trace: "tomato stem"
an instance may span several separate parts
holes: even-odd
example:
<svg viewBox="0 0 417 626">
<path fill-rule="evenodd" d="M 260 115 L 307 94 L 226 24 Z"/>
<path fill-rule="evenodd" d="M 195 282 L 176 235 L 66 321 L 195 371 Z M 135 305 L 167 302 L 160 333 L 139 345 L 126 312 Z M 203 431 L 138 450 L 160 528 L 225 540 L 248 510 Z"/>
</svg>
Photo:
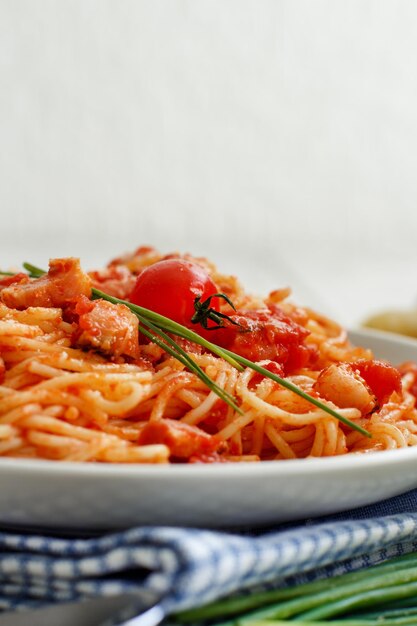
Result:
<svg viewBox="0 0 417 626">
<path fill-rule="evenodd" d="M 195 324 L 199 324 L 205 329 L 210 331 L 226 327 L 224 326 L 224 320 L 226 320 L 230 323 L 241 328 L 242 330 L 246 330 L 243 326 L 234 320 L 228 315 L 216 310 L 215 308 L 210 306 L 212 298 L 222 298 L 236 311 L 235 306 L 227 295 L 223 293 L 216 293 L 209 296 L 206 300 L 202 301 L 200 296 L 197 296 L 194 301 L 195 312 L 191 319 L 191 323 Z M 208 320 L 214 321 L 217 325 L 215 326 L 208 326 Z"/>
</svg>

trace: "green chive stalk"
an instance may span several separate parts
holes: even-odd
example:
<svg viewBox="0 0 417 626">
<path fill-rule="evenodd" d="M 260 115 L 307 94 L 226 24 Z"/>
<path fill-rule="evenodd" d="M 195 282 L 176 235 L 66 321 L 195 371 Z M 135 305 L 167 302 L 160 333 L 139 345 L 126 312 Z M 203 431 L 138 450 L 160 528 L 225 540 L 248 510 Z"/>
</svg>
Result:
<svg viewBox="0 0 417 626">
<path fill-rule="evenodd" d="M 235 353 L 210 342 L 193 331 L 161 315 L 127 301 L 110 296 L 99 290 L 93 288 L 93 293 L 94 297 L 101 298 L 117 304 L 123 304 L 136 314 L 141 321 L 147 325 L 150 319 L 154 322 L 155 326 L 159 328 L 200 345 L 204 347 L 229 363 L 240 371 L 242 371 L 244 366 L 249 368 L 276 382 L 342 422 L 346 425 L 366 436 L 371 438 L 371 434 L 364 428 L 341 415 L 333 409 L 305 392 L 295 385 L 251 361 Z"/>
<path fill-rule="evenodd" d="M 309 395 L 295 385 L 251 361 L 231 351 L 222 348 L 210 342 L 193 331 L 168 318 L 143 307 L 109 295 L 93 287 L 92 293 L 94 299 L 100 298 L 116 304 L 122 304 L 128 307 L 138 318 L 142 326 L 149 327 L 153 323 L 154 331 L 161 335 L 161 332 L 170 333 L 200 345 L 229 363 L 241 372 L 243 367 L 248 367 L 288 389 L 346 425 L 366 436 L 371 437 L 370 433 L 358 424 L 346 418 L 324 403 Z M 228 398 L 225 391 L 220 389 L 215 382 L 210 379 L 209 387 L 223 400 L 236 411 L 237 406 L 233 399 Z M 42 276 L 46 272 L 29 263 L 23 263 L 24 268 L 35 278 Z M 202 379 L 196 368 L 197 364 L 190 365 L 191 357 L 187 357 L 187 367 Z M 171 350 L 166 351 L 176 357 L 181 354 L 178 346 L 175 342 L 175 348 L 171 345 Z M 166 343 L 159 344 L 165 350 Z M 181 356 L 185 359 L 184 352 Z M 184 364 L 184 360 L 178 359 Z"/>
<path fill-rule="evenodd" d="M 140 331 L 152 341 L 158 345 L 172 356 L 178 360 L 200 378 L 205 383 L 207 387 L 213 390 L 218 396 L 232 407 L 238 414 L 243 414 L 243 411 L 235 404 L 234 399 L 229 393 L 217 385 L 191 357 L 167 334 L 153 324 L 148 321 L 146 323 L 151 332 L 145 326 L 140 326 Z M 164 341 L 161 341 L 161 336 Z"/>
</svg>

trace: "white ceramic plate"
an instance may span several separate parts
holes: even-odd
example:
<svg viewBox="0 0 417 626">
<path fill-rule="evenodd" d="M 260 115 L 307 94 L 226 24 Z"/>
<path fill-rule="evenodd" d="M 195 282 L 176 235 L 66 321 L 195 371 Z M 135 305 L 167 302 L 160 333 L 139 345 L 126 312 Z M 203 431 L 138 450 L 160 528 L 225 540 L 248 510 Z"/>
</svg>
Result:
<svg viewBox="0 0 417 626">
<path fill-rule="evenodd" d="M 36 527 L 91 530 L 121 528 L 140 524 L 159 525 L 194 525 L 208 527 L 262 525 L 341 511 L 373 503 L 417 487 L 417 447 L 407 449 L 339 457 L 275 462 L 180 466 L 100 465 L 5 459 L 0 459 L 0 523 Z M 357 331 L 350 334 L 355 343 L 372 348 L 378 357 L 387 359 L 396 364 L 406 360 L 417 360 L 417 341 L 377 332 Z"/>
</svg>

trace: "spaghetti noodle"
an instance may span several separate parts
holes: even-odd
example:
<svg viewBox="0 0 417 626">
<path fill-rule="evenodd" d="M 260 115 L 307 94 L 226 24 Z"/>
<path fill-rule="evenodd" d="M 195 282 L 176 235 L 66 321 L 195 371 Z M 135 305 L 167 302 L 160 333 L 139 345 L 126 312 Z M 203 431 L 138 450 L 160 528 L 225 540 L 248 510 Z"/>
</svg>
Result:
<svg viewBox="0 0 417 626">
<path fill-rule="evenodd" d="M 407 363 L 398 370 L 375 359 L 369 350 L 351 345 L 344 330 L 334 321 L 291 302 L 289 289 L 274 291 L 264 300 L 247 295 L 236 278 L 222 275 L 208 260 L 178 255 L 161 256 L 153 248 L 141 248 L 132 254 L 113 261 L 105 270 L 84 274 L 74 259 L 54 260 L 47 276 L 34 281 L 23 274 L 0 280 L 0 456 L 119 463 L 218 462 L 274 460 L 336 455 L 417 445 L 417 411 L 415 407 L 417 367 Z M 177 339 L 209 377 L 236 399 L 240 414 L 224 402 L 184 365 L 138 332 L 138 322 L 126 307 L 88 299 L 91 283 L 110 295 L 128 299 L 137 279 L 145 269 L 167 258 L 180 258 L 204 268 L 216 286 L 235 305 L 235 313 L 226 301 L 221 301 L 217 310 L 233 322 L 211 333 L 227 333 L 229 348 L 280 374 L 306 392 L 337 409 L 340 414 L 367 429 L 373 436 L 369 439 L 283 387 L 248 368 L 242 371 L 200 346 L 183 339 Z"/>
</svg>

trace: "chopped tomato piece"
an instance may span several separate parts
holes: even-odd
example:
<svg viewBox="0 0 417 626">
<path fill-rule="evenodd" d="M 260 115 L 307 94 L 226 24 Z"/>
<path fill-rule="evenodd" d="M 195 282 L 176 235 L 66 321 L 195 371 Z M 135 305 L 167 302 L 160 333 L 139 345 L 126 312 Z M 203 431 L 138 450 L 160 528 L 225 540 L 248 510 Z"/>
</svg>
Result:
<svg viewBox="0 0 417 626">
<path fill-rule="evenodd" d="M 351 363 L 351 367 L 363 378 L 370 388 L 377 399 L 378 405 L 380 406 L 387 402 L 393 392 L 400 393 L 402 388 L 401 377 L 399 370 L 388 363 L 380 360 L 366 360 L 365 359 Z"/>
<path fill-rule="evenodd" d="M 272 373 L 280 377 L 284 377 L 284 371 L 283 366 L 275 361 L 269 361 L 265 360 L 267 361 L 262 361 L 258 363 L 262 367 Z M 251 385 L 254 386 L 258 385 L 265 378 L 263 374 L 255 373 L 251 380 Z"/>
<path fill-rule="evenodd" d="M 224 328 L 213 331 L 212 341 L 252 361 L 258 362 L 264 360 L 275 361 L 282 365 L 286 373 L 305 367 L 314 358 L 315 349 L 303 343 L 310 332 L 288 316 L 277 305 L 271 305 L 268 309 L 252 311 L 241 311 L 228 317 L 239 325 L 232 325 L 226 319 Z"/>
<path fill-rule="evenodd" d="M 91 301 L 84 297 L 80 297 L 75 307 L 75 314 L 78 314 L 78 327 L 73 337 L 74 345 L 91 347 L 116 357 L 123 355 L 138 359 L 139 354 L 138 331 L 138 318 L 124 305 L 111 303 L 104 300 Z"/>
<path fill-rule="evenodd" d="M 6 287 L 15 284 L 29 283 L 29 278 L 27 274 L 22 273 L 18 273 L 11 276 L 3 276 L 0 280 L 0 291 Z"/>
<path fill-rule="evenodd" d="M 208 415 L 204 419 L 204 427 L 211 432 L 213 428 L 215 433 L 219 428 L 219 424 L 223 422 L 227 415 L 229 407 L 225 402 L 219 399 L 215 402 Z"/>
<path fill-rule="evenodd" d="M 99 300 L 94 301 L 84 296 L 81 296 L 75 300 L 67 310 L 67 312 L 71 311 L 76 315 L 81 316 L 86 314 L 92 311 L 95 307 L 99 301 Z"/>
<path fill-rule="evenodd" d="M 1 299 L 9 308 L 24 309 L 31 307 L 62 307 L 78 296 L 83 295 L 89 297 L 91 293 L 91 279 L 81 270 L 79 259 L 71 258 L 55 259 L 50 260 L 48 273 L 37 279 L 10 285 L 1 291 Z"/>
<path fill-rule="evenodd" d="M 185 423 L 170 419 L 163 419 L 148 422 L 140 433 L 138 443 L 142 445 L 161 443 L 166 445 L 171 450 L 171 456 L 186 459 L 193 456 L 210 456 L 215 452 L 219 445 L 219 441 L 212 436 L 204 432 L 200 429 Z"/>
</svg>

